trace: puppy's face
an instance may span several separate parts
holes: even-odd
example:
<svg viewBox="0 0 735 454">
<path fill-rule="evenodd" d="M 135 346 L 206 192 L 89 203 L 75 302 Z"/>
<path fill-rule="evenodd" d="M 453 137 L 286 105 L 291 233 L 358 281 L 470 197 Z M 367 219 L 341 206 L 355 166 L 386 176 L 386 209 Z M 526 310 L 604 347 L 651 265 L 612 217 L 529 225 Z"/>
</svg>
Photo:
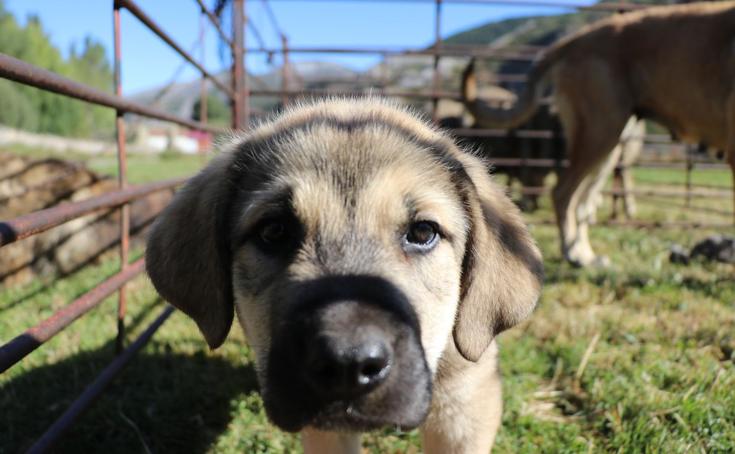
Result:
<svg viewBox="0 0 735 454">
<path fill-rule="evenodd" d="M 267 412 L 276 425 L 293 432 L 308 425 L 323 429 L 364 430 L 387 426 L 415 427 L 422 422 L 430 406 L 431 382 L 442 352 L 449 346 L 475 361 L 496 333 L 525 316 L 533 306 L 538 292 L 539 256 L 511 204 L 489 181 L 479 163 L 456 148 L 453 143 L 406 113 L 380 103 L 331 102 L 300 109 L 258 129 L 196 178 L 159 220 L 149 241 L 148 270 L 160 293 L 195 319 L 212 346 L 221 343 L 228 329 L 233 305 L 256 356 L 256 365 Z M 192 223 L 189 232 L 181 228 L 181 222 Z"/>
<path fill-rule="evenodd" d="M 427 150 L 413 138 L 380 123 L 360 125 L 336 121 L 313 124 L 279 142 L 278 153 L 256 164 L 270 169 L 263 181 L 252 182 L 238 194 L 234 210 L 233 288 L 238 316 L 255 351 L 266 404 L 272 418 L 282 426 L 298 429 L 305 423 L 365 428 L 389 424 L 415 426 L 423 419 L 430 399 L 430 375 L 450 336 L 459 296 L 461 267 L 468 224 L 460 197 L 456 196 L 449 172 L 438 162 L 427 157 Z"/>
</svg>

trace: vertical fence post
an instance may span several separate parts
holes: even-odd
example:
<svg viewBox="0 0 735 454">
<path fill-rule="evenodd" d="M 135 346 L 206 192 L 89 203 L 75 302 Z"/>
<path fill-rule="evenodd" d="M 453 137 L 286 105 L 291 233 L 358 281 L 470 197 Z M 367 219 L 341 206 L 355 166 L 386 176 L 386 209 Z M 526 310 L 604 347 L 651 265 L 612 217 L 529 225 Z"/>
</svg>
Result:
<svg viewBox="0 0 735 454">
<path fill-rule="evenodd" d="M 199 121 L 205 125 L 208 123 L 208 89 L 206 76 L 202 74 L 200 85 L 199 116 Z M 204 11 L 202 11 L 200 17 L 200 28 L 199 43 L 201 50 L 200 65 L 205 68 L 206 52 L 205 40 L 206 32 L 206 15 Z M 197 150 L 204 160 L 204 153 L 209 146 L 209 133 L 205 132 L 201 132 L 204 139 L 199 141 L 198 147 L 204 146 L 204 149 Z"/>
<path fill-rule="evenodd" d="M 433 74 L 433 86 L 432 109 L 432 118 L 434 122 L 438 122 L 438 108 L 439 98 L 437 97 L 440 90 L 440 86 L 441 80 L 439 68 L 441 40 L 441 24 L 442 4 L 442 0 L 435 0 L 435 39 L 433 49 L 434 53 Z"/>
<path fill-rule="evenodd" d="M 247 129 L 249 128 L 250 122 L 250 96 L 247 68 L 246 28 L 248 23 L 247 10 L 247 5 L 246 0 L 234 0 L 236 2 L 240 1 L 241 5 L 239 9 L 241 13 L 241 20 L 242 24 L 240 28 L 242 35 L 242 42 L 240 43 L 242 59 L 242 64 L 241 68 L 242 74 L 242 92 L 240 95 L 242 99 L 243 123 L 241 127 Z"/>
<path fill-rule="evenodd" d="M 282 96 L 282 108 L 286 107 L 290 100 L 289 94 L 287 93 L 289 89 L 289 64 L 288 43 L 288 39 L 285 34 L 281 34 L 282 52 L 281 84 Z"/>
<path fill-rule="evenodd" d="M 233 45 L 232 49 L 233 55 L 232 80 L 233 93 L 232 106 L 233 113 L 232 118 L 232 125 L 233 129 L 238 129 L 244 126 L 245 115 L 244 85 L 244 0 L 233 0 L 232 5 L 232 39 Z"/>
<path fill-rule="evenodd" d="M 200 102 L 199 121 L 206 125 L 208 118 L 208 110 L 207 99 L 208 95 L 207 86 L 207 77 L 202 74 L 200 86 Z M 204 67 L 206 58 L 205 38 L 206 30 L 206 24 L 205 22 L 206 18 L 204 12 L 202 12 L 200 18 L 200 33 L 199 42 L 201 50 L 200 64 Z"/>
<path fill-rule="evenodd" d="M 692 171 L 694 167 L 693 155 L 696 149 L 695 146 L 687 145 L 685 149 L 686 155 L 686 164 L 685 183 L 686 189 L 685 206 L 689 209 L 691 205 L 692 177 Z"/>
<path fill-rule="evenodd" d="M 118 168 L 118 185 L 121 190 L 127 187 L 126 135 L 125 130 L 124 112 L 118 109 L 116 113 L 116 133 Z M 115 0 L 113 7 L 114 37 L 114 76 L 115 92 L 116 96 L 122 96 L 121 77 L 121 52 L 120 3 Z M 119 251 L 121 272 L 128 267 L 128 260 L 130 213 L 130 205 L 126 203 L 120 207 L 120 246 Z M 121 286 L 118 293 L 116 352 L 120 353 L 124 350 L 125 332 L 126 296 L 125 286 Z"/>
</svg>

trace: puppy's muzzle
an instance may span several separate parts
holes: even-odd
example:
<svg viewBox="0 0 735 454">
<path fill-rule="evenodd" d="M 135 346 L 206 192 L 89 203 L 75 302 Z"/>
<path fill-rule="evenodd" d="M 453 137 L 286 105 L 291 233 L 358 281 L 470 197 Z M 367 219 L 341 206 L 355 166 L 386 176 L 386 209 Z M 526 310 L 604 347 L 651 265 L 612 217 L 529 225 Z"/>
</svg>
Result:
<svg viewBox="0 0 735 454">
<path fill-rule="evenodd" d="M 274 318 L 280 321 L 273 328 L 273 343 L 269 353 L 264 398 L 266 409 L 273 422 L 287 430 L 299 430 L 306 425 L 327 429 L 367 430 L 387 426 L 415 427 L 423 421 L 429 408 L 431 379 L 420 342 L 420 329 L 416 315 L 403 292 L 384 279 L 370 276 L 330 276 L 296 284 L 284 296 L 286 312 Z"/>
<path fill-rule="evenodd" d="M 306 353 L 304 369 L 305 378 L 313 389 L 321 395 L 338 399 L 353 399 L 368 393 L 387 380 L 394 360 L 391 335 L 380 325 L 379 320 L 389 318 L 376 311 L 362 308 L 355 302 L 341 302 L 328 305 L 319 318 L 322 322 L 316 340 L 310 345 L 306 345 Z M 363 319 L 366 312 L 373 312 L 367 321 Z"/>
</svg>

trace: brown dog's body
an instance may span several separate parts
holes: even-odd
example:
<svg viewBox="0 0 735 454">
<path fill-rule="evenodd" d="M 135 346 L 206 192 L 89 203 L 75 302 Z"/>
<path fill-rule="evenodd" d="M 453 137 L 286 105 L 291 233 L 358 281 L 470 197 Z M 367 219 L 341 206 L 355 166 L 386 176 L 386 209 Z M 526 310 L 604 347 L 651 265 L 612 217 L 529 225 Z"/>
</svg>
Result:
<svg viewBox="0 0 735 454">
<path fill-rule="evenodd" d="M 384 102 L 332 100 L 294 109 L 231 143 L 226 151 L 181 190 L 153 227 L 146 256 L 148 272 L 161 295 L 194 319 L 212 348 L 224 342 L 235 312 L 252 348 L 266 411 L 276 425 L 288 431 L 301 431 L 306 452 L 359 452 L 359 432 L 384 427 L 422 427 L 426 453 L 488 453 L 500 421 L 501 403 L 495 335 L 526 318 L 535 306 L 541 283 L 542 266 L 539 253 L 513 204 L 491 180 L 482 161 L 458 148 L 449 138 L 407 112 Z"/>
<path fill-rule="evenodd" d="M 681 139 L 694 143 L 704 142 L 711 147 L 723 150 L 735 176 L 735 1 L 657 7 L 610 17 L 556 43 L 539 59 L 530 72 L 528 88 L 513 108 L 505 110 L 493 108 L 477 98 L 470 83 L 465 84 L 466 103 L 482 126 L 509 127 L 521 122 L 533 112 L 541 94 L 541 81 L 550 74 L 554 87 L 556 102 L 568 142 L 567 148 L 570 166 L 553 192 L 564 257 L 571 262 L 586 266 L 597 260 L 587 238 L 588 221 L 584 207 L 588 202 L 591 175 L 600 167 L 617 142 L 623 128 L 631 115 L 658 120 Z"/>
</svg>

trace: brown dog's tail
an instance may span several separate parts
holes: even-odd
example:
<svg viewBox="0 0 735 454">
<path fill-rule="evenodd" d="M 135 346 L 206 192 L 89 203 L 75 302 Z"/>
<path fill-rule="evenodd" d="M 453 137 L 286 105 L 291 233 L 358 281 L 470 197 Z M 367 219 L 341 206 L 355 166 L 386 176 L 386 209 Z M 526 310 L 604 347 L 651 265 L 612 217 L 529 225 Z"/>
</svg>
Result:
<svg viewBox="0 0 735 454">
<path fill-rule="evenodd" d="M 542 82 L 550 68 L 558 57 L 556 52 L 546 54 L 540 59 L 535 62 L 529 74 L 526 89 L 521 93 L 513 106 L 509 108 L 495 107 L 478 97 L 477 82 L 475 72 L 475 62 L 473 58 L 463 72 L 461 88 L 462 100 L 467 109 L 474 117 L 477 124 L 484 127 L 507 128 L 515 127 L 527 121 L 534 113 L 542 96 L 543 86 Z"/>
</svg>

